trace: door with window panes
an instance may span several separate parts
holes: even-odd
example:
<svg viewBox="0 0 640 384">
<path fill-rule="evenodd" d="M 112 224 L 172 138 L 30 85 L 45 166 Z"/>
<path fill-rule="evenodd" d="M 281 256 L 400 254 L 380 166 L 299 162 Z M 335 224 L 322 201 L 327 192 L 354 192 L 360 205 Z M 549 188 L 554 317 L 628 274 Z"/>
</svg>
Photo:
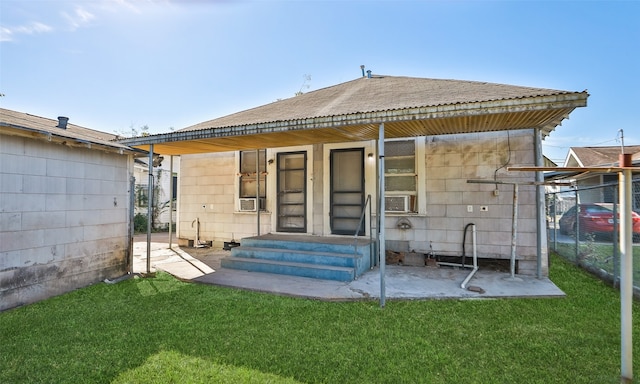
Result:
<svg viewBox="0 0 640 384">
<path fill-rule="evenodd" d="M 306 181 L 306 171 L 307 153 L 303 151 L 299 152 L 278 153 L 277 158 L 277 231 L 282 232 L 306 232 L 306 198 L 307 194 Z"/>
<path fill-rule="evenodd" d="M 333 149 L 330 153 L 330 224 L 331 234 L 348 235 L 365 235 L 364 226 L 359 224 L 365 201 L 364 158 L 364 148 L 351 148 L 349 149 Z"/>
</svg>

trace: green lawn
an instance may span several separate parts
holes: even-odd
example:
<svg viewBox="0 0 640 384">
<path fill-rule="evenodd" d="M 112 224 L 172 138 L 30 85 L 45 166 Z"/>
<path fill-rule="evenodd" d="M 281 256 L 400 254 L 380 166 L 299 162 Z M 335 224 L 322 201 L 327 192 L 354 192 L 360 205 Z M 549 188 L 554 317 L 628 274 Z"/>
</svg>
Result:
<svg viewBox="0 0 640 384">
<path fill-rule="evenodd" d="M 581 241 L 579 244 L 578 254 L 581 264 L 604 270 L 613 275 L 614 267 L 614 245 L 609 243 L 590 241 Z M 633 256 L 633 264 L 634 268 L 633 275 L 633 279 L 636 286 L 640 286 L 640 244 L 634 243 L 632 248 Z M 557 243 L 556 252 L 571 261 L 575 261 L 576 255 L 575 243 Z"/>
<path fill-rule="evenodd" d="M 551 266 L 551 278 L 569 297 L 558 299 L 389 301 L 383 310 L 376 301 L 354 302 L 320 302 L 181 282 L 164 273 L 150 279 L 133 279 L 113 285 L 100 284 L 32 305 L 0 313 L 0 383 L 422 383 L 619 383 L 620 352 L 619 297 L 615 290 L 555 256 Z M 634 366 L 640 370 L 640 305 L 634 304 Z"/>
</svg>

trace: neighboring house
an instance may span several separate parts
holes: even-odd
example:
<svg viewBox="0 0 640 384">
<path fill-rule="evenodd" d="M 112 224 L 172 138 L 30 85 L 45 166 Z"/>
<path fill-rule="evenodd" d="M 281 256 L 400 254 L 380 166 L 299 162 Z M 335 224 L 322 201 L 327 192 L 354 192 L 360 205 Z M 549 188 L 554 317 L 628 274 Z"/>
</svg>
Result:
<svg viewBox="0 0 640 384">
<path fill-rule="evenodd" d="M 67 123 L 67 117 L 54 120 L 0 108 L 0 310 L 30 303 L 104 280 L 122 276 L 129 271 L 131 204 L 130 194 L 134 152 L 128 147 L 112 141 L 116 136 Z"/>
<path fill-rule="evenodd" d="M 385 244 L 387 250 L 460 257 L 467 224 L 475 223 L 477 227 L 477 250 L 479 257 L 508 260 L 511 252 L 513 193 L 513 183 L 519 183 L 517 273 L 546 275 L 548 270 L 543 187 L 532 185 L 543 178 L 541 172 L 511 172 L 509 166 L 544 166 L 540 142 L 576 108 L 586 106 L 587 93 L 504 85 L 481 82 L 370 75 L 198 124 L 175 132 L 123 140 L 129 145 L 163 155 L 181 155 L 178 195 L 178 238 L 182 241 L 212 241 L 216 244 L 267 233 L 294 237 L 300 235 L 352 239 L 356 233 L 366 236 L 377 231 L 378 204 L 384 202 Z M 377 192 L 380 176 L 385 180 L 384 201 Z M 373 197 L 372 216 L 364 205 L 368 194 Z M 364 212 L 366 225 L 359 227 L 359 219 Z M 470 253 L 470 236 L 466 236 L 468 257 Z M 384 143 L 384 157 L 379 153 Z"/>
<path fill-rule="evenodd" d="M 154 162 L 156 163 L 153 168 L 154 182 L 154 206 L 152 222 L 155 229 L 168 229 L 170 223 L 175 223 L 176 216 L 177 176 L 180 162 L 180 158 L 171 156 L 167 157 L 157 156 Z M 135 194 L 134 213 L 146 216 L 148 211 L 149 193 L 149 173 L 148 158 L 136 158 L 134 164 L 135 190 Z M 173 160 L 173 166 L 170 164 Z"/>
<path fill-rule="evenodd" d="M 619 177 L 617 173 L 597 173 L 592 172 L 566 176 L 575 180 L 576 185 L 578 188 L 578 197 L 579 203 L 613 203 L 617 196 L 617 190 L 615 185 L 618 181 Z M 619 156 L 622 152 L 621 146 L 606 146 L 602 147 L 571 147 L 565 160 L 564 167 L 597 167 L 616 166 L 619 162 Z M 640 211 L 640 182 L 638 179 L 638 175 L 634 175 L 632 209 L 636 211 Z M 635 167 L 640 165 L 640 145 L 624 146 L 624 153 L 632 155 L 632 163 Z M 607 186 L 601 188 L 598 186 Z"/>
</svg>

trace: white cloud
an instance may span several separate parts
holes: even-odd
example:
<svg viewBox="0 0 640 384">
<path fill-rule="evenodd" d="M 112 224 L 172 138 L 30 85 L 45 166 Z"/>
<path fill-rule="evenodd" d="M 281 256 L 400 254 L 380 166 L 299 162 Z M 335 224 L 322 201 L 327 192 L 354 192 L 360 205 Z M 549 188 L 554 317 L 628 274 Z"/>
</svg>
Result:
<svg viewBox="0 0 640 384">
<path fill-rule="evenodd" d="M 119 8 L 123 7 L 128 9 L 136 13 L 141 13 L 141 12 L 132 2 L 125 0 L 109 0 L 108 3 L 110 4 L 114 4 L 116 9 Z"/>
<path fill-rule="evenodd" d="M 94 14 L 81 7 L 77 7 L 72 14 L 65 12 L 61 12 L 62 16 L 66 19 L 70 26 L 72 30 L 74 30 L 87 25 L 95 18 Z"/>
<path fill-rule="evenodd" d="M 10 28 L 0 27 L 0 42 L 7 41 L 11 41 L 12 39 L 12 37 L 11 37 L 13 33 Z"/>
<path fill-rule="evenodd" d="M 37 22 L 28 23 L 30 24 L 14 27 L 0 27 L 0 41 L 12 41 L 14 36 L 20 34 L 34 35 L 35 34 L 48 33 L 54 30 L 53 28 L 43 23 Z"/>
</svg>

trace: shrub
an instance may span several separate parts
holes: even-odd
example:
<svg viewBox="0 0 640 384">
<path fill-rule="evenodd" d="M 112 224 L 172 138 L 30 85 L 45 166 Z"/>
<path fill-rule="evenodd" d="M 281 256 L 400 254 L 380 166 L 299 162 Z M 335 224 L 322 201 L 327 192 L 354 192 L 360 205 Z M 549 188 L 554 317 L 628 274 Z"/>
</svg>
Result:
<svg viewBox="0 0 640 384">
<path fill-rule="evenodd" d="M 137 213 L 134 217 L 134 232 L 138 233 L 147 231 L 147 216 L 140 213 Z"/>
</svg>

